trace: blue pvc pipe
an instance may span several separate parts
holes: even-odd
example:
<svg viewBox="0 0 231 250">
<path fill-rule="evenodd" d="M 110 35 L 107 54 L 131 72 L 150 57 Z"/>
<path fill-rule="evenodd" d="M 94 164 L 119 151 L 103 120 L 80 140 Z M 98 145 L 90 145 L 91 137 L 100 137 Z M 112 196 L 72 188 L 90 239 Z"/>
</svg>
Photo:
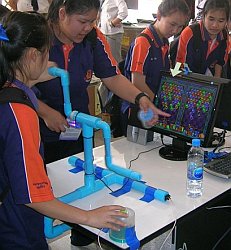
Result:
<svg viewBox="0 0 231 250">
<path fill-rule="evenodd" d="M 112 184 L 117 183 L 123 185 L 124 179 L 125 179 L 123 176 L 116 174 L 112 176 L 112 175 L 109 174 L 112 172 L 98 166 L 96 166 L 94 167 L 102 170 L 102 176 L 104 176 L 107 178 L 109 178 L 109 182 Z M 165 202 L 166 200 L 166 195 L 170 194 L 167 191 L 155 188 L 154 198 L 160 201 Z M 132 189 L 133 189 L 142 193 L 145 193 L 147 187 L 151 187 L 141 182 L 137 181 L 133 181 L 132 184 Z M 84 161 L 79 158 L 75 156 L 71 156 L 68 161 L 70 165 L 77 167 L 80 167 L 84 165 Z M 110 179 L 110 178 L 115 178 L 111 180 Z"/>
<path fill-rule="evenodd" d="M 59 68 L 55 67 L 52 67 L 48 68 L 48 73 L 52 76 L 59 77 L 61 78 L 61 82 L 63 90 L 64 100 L 64 111 L 66 116 L 69 117 L 72 111 L 72 108 L 70 100 L 69 83 L 69 74 L 66 70 Z"/>
<path fill-rule="evenodd" d="M 105 149 L 105 162 L 107 167 L 112 171 L 118 174 L 138 181 L 142 179 L 142 175 L 139 173 L 135 171 L 133 171 L 129 169 L 123 168 L 117 165 L 113 164 L 112 165 L 111 150 L 110 146 L 111 138 L 111 132 L 110 127 L 107 123 L 102 121 L 98 121 L 97 124 L 97 128 L 102 129 L 103 133 Z"/>
<path fill-rule="evenodd" d="M 96 172 L 101 173 L 102 177 L 101 180 L 94 180 L 94 185 L 83 186 L 70 193 L 63 196 L 58 199 L 66 203 L 70 203 L 78 199 L 83 198 L 104 188 L 105 186 L 104 182 L 109 186 L 113 184 L 119 184 L 124 185 L 125 177 L 114 173 L 107 169 L 102 168 L 98 166 L 94 166 Z M 53 238 L 59 236 L 70 228 L 66 224 L 62 224 L 53 226 L 53 219 L 45 217 L 45 227 L 44 231 L 47 238 Z M 68 160 L 69 164 L 78 168 L 84 168 L 85 162 L 77 157 L 71 156 Z M 141 182 L 133 181 L 132 184 L 132 189 L 136 190 L 142 193 L 145 193 L 146 189 L 150 187 L 145 184 Z M 154 198 L 163 202 L 166 201 L 165 197 L 169 193 L 163 190 L 159 189 L 152 188 L 155 189 Z"/>
</svg>

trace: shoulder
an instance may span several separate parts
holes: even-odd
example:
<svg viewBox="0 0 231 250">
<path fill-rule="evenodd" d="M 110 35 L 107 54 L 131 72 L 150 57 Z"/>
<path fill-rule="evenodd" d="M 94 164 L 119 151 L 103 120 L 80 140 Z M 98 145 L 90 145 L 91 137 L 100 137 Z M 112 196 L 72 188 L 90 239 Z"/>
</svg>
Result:
<svg viewBox="0 0 231 250">
<path fill-rule="evenodd" d="M 136 45 L 140 45 L 145 47 L 149 47 L 151 46 L 151 42 L 154 42 L 154 40 L 150 31 L 148 30 L 150 29 L 146 29 L 136 37 L 135 42 Z"/>
<path fill-rule="evenodd" d="M 186 26 L 188 27 L 185 27 L 183 31 L 181 32 L 180 37 L 184 37 L 189 38 L 193 36 L 193 33 L 194 27 L 190 26 Z"/>
</svg>

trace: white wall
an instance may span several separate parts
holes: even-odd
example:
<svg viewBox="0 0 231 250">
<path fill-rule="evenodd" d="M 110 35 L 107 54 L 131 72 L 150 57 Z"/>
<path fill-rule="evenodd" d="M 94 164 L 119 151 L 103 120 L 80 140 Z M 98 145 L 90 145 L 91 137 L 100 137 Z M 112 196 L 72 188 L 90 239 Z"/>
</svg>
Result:
<svg viewBox="0 0 231 250">
<path fill-rule="evenodd" d="M 137 18 L 140 19 L 152 20 L 153 18 L 152 13 L 156 13 L 157 11 L 157 9 L 162 0 L 138 0 L 138 10 L 128 10 L 128 17 L 124 20 L 130 22 L 135 23 L 137 22 Z"/>
</svg>

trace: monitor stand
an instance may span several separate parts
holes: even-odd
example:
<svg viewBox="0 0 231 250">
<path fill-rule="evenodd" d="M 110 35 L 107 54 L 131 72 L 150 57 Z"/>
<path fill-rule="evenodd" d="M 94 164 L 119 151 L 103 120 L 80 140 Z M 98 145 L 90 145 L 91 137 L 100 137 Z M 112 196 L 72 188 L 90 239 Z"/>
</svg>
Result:
<svg viewBox="0 0 231 250">
<path fill-rule="evenodd" d="M 159 150 L 159 155 L 163 158 L 168 160 L 177 161 L 183 161 L 187 160 L 187 157 L 190 146 L 188 146 L 186 142 L 179 139 L 173 138 L 172 144 L 168 145 L 166 145 Z"/>
</svg>

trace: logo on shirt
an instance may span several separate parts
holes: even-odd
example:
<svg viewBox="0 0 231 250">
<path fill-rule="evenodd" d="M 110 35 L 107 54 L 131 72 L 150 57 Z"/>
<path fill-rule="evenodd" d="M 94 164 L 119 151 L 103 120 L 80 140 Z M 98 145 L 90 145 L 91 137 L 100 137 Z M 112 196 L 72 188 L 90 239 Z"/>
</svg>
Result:
<svg viewBox="0 0 231 250">
<path fill-rule="evenodd" d="M 85 77 L 85 81 L 88 82 L 90 82 L 92 78 L 92 74 L 93 74 L 92 70 L 88 69 L 90 70 L 87 70 Z"/>
</svg>

